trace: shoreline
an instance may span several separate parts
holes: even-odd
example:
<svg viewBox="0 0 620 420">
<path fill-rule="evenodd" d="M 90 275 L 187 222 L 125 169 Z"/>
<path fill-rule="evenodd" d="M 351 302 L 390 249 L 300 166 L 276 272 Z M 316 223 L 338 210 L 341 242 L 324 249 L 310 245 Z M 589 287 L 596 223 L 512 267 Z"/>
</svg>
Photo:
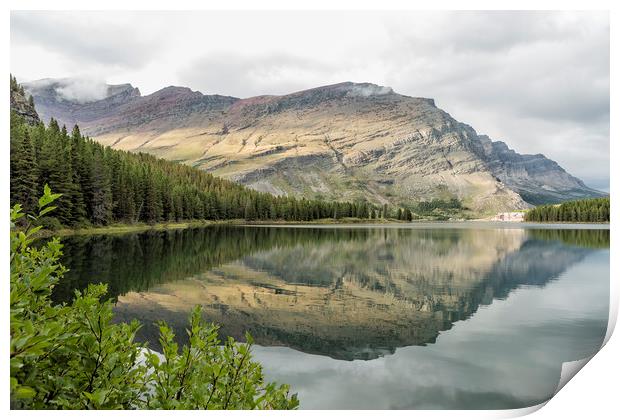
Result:
<svg viewBox="0 0 620 420">
<path fill-rule="evenodd" d="M 142 223 L 136 224 L 115 224 L 107 226 L 98 226 L 83 228 L 65 228 L 57 230 L 51 230 L 43 229 L 37 232 L 36 238 L 45 238 L 55 236 L 63 237 L 66 236 L 91 235 L 103 235 L 120 234 L 149 231 L 157 231 L 185 229 L 195 227 L 203 227 L 215 225 L 234 224 L 240 224 L 238 220 L 213 221 L 207 220 L 198 220 L 200 221 L 182 222 L 160 223 L 152 225 Z"/>
<path fill-rule="evenodd" d="M 317 225 L 330 225 L 353 224 L 371 223 L 380 224 L 398 224 L 411 223 L 404 221 L 400 221 L 396 219 L 374 219 L 342 218 L 344 219 L 321 219 L 310 221 L 288 221 L 284 220 L 264 221 L 251 221 L 243 219 L 215 220 L 199 220 L 182 222 L 159 223 L 151 225 L 143 223 L 131 224 L 114 224 L 106 226 L 97 226 L 82 228 L 64 228 L 57 230 L 41 229 L 36 235 L 37 238 L 43 238 L 55 236 L 99 235 L 122 234 L 149 231 L 175 230 L 218 225 L 233 225 L 237 226 L 248 225 L 306 225 L 310 224 Z"/>
<path fill-rule="evenodd" d="M 368 219 L 344 218 L 342 219 L 321 219 L 310 221 L 290 221 L 280 220 L 270 221 L 266 220 L 256 221 L 250 221 L 243 219 L 219 220 L 202 220 L 183 222 L 160 223 L 152 225 L 142 223 L 136 224 L 115 224 L 107 226 L 99 226 L 73 229 L 65 228 L 58 230 L 42 230 L 36 233 L 36 238 L 46 238 L 54 236 L 61 237 L 87 235 L 108 235 L 134 233 L 150 231 L 183 230 L 183 229 L 221 225 L 248 226 L 330 226 L 357 225 L 365 224 L 392 226 L 412 226 L 425 224 L 448 225 L 456 223 L 461 224 L 470 224 L 498 225 L 504 227 L 519 228 L 533 228 L 537 226 L 558 227 L 566 227 L 570 225 L 576 225 L 580 226 L 593 225 L 598 229 L 611 227 L 609 222 L 534 222 L 500 221 L 485 219 L 439 220 L 424 219 L 414 220 L 409 222 L 395 219 Z"/>
</svg>

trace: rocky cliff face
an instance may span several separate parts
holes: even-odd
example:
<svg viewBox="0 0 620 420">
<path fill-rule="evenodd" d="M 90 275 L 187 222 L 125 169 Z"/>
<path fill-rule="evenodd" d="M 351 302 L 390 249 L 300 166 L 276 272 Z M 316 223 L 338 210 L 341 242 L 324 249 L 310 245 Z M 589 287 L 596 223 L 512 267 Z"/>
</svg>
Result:
<svg viewBox="0 0 620 420">
<path fill-rule="evenodd" d="M 454 120 L 449 114 L 436 107 L 432 99 L 409 97 L 395 93 L 392 89 L 367 83 L 348 82 L 280 96 L 264 96 L 242 99 L 216 95 L 204 95 L 186 88 L 169 87 L 144 97 L 131 85 L 109 86 L 106 98 L 83 103 L 59 98 L 56 88 L 37 89 L 30 85 L 24 85 L 33 95 L 44 121 L 51 115 L 67 125 L 78 123 L 83 131 L 102 143 L 119 149 L 151 153 L 167 159 L 183 162 L 260 190 L 276 194 L 291 194 L 315 198 L 354 200 L 366 199 L 376 203 L 402 204 L 437 198 L 459 198 L 467 206 L 477 212 L 489 213 L 525 208 L 530 203 L 552 202 L 600 194 L 568 174 L 556 163 L 540 155 L 520 155 L 503 144 L 478 135 L 472 127 Z"/>
<path fill-rule="evenodd" d="M 579 179 L 569 174 L 554 161 L 547 158 L 541 154 L 531 155 L 527 154 L 523 155 L 517 153 L 501 141 L 493 141 L 482 134 L 479 138 L 483 145 L 484 154 L 482 156 L 492 173 L 500 179 L 507 186 L 518 193 L 526 201 L 534 205 L 559 202 L 574 199 L 603 196 L 604 194 L 588 187 Z"/>
<path fill-rule="evenodd" d="M 40 121 L 39 115 L 26 96 L 17 86 L 14 89 L 13 85 L 10 90 L 10 109 L 16 113 L 24 118 L 27 123 L 31 125 L 37 125 Z"/>
</svg>

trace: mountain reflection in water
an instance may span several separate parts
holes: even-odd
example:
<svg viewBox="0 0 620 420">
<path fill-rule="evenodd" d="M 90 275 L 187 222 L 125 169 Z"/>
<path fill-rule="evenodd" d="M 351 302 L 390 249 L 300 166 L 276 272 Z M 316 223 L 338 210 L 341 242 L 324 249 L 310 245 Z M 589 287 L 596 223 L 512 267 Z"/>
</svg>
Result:
<svg viewBox="0 0 620 420">
<path fill-rule="evenodd" d="M 455 322 L 471 317 L 481 305 L 490 305 L 494 299 L 504 299 L 515 289 L 527 286 L 542 287 L 594 251 L 596 247 L 609 247 L 609 230 L 563 230 L 424 228 L 351 227 L 344 228 L 215 226 L 206 228 L 153 232 L 115 236 L 68 237 L 64 239 L 64 263 L 70 270 L 54 291 L 55 300 L 68 300 L 75 288 L 84 288 L 88 282 L 108 282 L 110 295 L 116 299 L 116 313 L 119 320 L 139 319 L 144 325 L 138 338 L 158 348 L 156 320 L 165 320 L 177 331 L 182 341 L 189 312 L 194 305 L 202 305 L 205 318 L 221 325 L 221 335 L 243 339 L 244 331 L 249 331 L 257 344 L 264 346 L 284 346 L 304 352 L 344 360 L 371 360 L 406 346 L 434 343 L 441 332 L 450 329 Z"/>
</svg>

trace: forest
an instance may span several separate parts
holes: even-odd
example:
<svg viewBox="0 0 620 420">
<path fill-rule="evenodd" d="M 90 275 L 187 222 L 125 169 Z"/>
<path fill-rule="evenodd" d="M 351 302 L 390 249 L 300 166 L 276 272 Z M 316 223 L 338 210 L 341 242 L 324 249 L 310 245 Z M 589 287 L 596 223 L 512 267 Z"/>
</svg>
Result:
<svg viewBox="0 0 620 420">
<path fill-rule="evenodd" d="M 587 199 L 567 202 L 557 205 L 549 205 L 539 206 L 528 211 L 525 215 L 525 221 L 536 222 L 579 222 L 602 223 L 610 221 L 610 197 Z"/>
<path fill-rule="evenodd" d="M 208 220 L 223 220 L 230 219 L 308 221 L 317 219 L 355 217 L 361 219 L 379 217 L 382 211 L 367 203 L 334 202 L 280 197 L 255 191 L 188 166 L 163 160 L 143 153 L 136 154 L 112 149 L 83 136 L 76 125 L 70 133 L 53 119 L 47 128 L 42 124 L 28 125 L 21 116 L 11 112 L 11 183 L 11 204 L 21 203 L 26 211 L 34 211 L 36 204 L 36 198 L 42 191 L 44 185 L 48 184 L 52 191 L 63 194 L 58 200 L 55 217 L 45 217 L 42 222 L 48 228 L 73 227 L 86 227 L 90 225 L 107 225 L 111 223 L 153 223 L 201 219 Z"/>
</svg>

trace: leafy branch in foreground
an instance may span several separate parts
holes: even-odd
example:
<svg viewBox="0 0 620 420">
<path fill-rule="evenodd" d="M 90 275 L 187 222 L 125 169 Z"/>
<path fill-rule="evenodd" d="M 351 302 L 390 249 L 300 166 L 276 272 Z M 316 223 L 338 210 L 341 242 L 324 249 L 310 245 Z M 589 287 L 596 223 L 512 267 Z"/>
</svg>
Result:
<svg viewBox="0 0 620 420">
<path fill-rule="evenodd" d="M 298 406 L 296 395 L 289 395 L 289 386 L 264 383 L 261 365 L 251 360 L 251 337 L 247 335 L 247 344 L 236 343 L 231 337 L 222 345 L 218 339 L 218 327 L 204 322 L 198 306 L 192 313 L 188 330 L 188 344 L 179 349 L 171 329 L 164 323 L 159 324 L 163 356 L 148 350 L 147 343 L 135 342 L 135 335 L 141 325 L 136 321 L 129 323 L 113 323 L 113 303 L 105 299 L 106 285 L 91 285 L 83 292 L 76 291 L 72 304 L 54 305 L 50 298 L 52 289 L 66 271 L 58 261 L 63 248 L 57 237 L 38 249 L 32 246 L 33 236 L 40 228 L 26 223 L 25 231 L 16 229 L 16 224 L 24 224 L 24 219 L 35 220 L 53 210 L 52 203 L 59 197 L 46 186 L 44 194 L 38 202 L 38 216 L 26 216 L 18 203 L 11 209 L 10 256 L 11 264 L 10 317 L 11 321 L 10 373 L 11 408 L 59 409 L 292 409 Z"/>
</svg>

